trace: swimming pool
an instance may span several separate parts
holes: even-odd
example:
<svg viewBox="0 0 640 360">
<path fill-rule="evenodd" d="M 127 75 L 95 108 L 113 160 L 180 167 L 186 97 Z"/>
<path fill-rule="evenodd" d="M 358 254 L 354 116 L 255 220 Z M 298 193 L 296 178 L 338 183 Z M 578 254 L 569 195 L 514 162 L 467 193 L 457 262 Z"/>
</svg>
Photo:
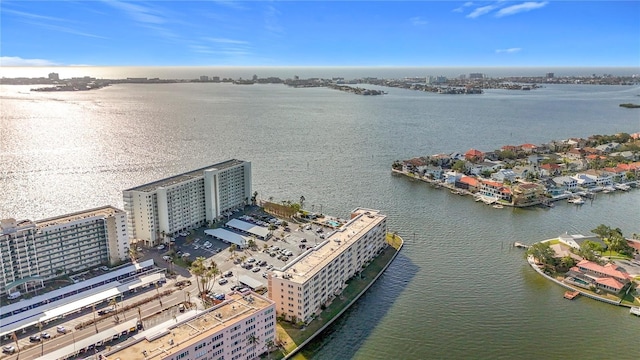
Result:
<svg viewBox="0 0 640 360">
<path fill-rule="evenodd" d="M 339 227 L 340 225 L 341 224 L 336 221 L 330 220 L 326 221 L 327 224 L 333 227 Z"/>
</svg>

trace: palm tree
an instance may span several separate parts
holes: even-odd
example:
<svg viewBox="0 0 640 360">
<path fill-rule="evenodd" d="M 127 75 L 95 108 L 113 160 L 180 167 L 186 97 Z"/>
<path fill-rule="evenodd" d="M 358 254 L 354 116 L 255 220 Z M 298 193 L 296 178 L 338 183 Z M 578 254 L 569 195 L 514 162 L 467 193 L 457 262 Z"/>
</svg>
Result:
<svg viewBox="0 0 640 360">
<path fill-rule="evenodd" d="M 304 195 L 300 196 L 300 207 L 303 208 L 304 206 L 304 201 L 306 200 L 304 196 L 302 196 Z"/>
<path fill-rule="evenodd" d="M 109 302 L 109 306 L 113 306 L 113 307 L 115 311 L 113 317 L 116 322 L 119 322 L 118 311 L 117 304 L 117 300 L 116 298 L 112 298 Z"/>
<path fill-rule="evenodd" d="M 204 293 L 201 287 L 201 282 L 200 280 L 206 270 L 204 264 L 205 258 L 203 257 L 197 257 L 193 262 L 190 267 L 189 269 L 192 274 L 196 277 L 196 282 L 198 285 L 198 289 L 200 294 Z"/>
<path fill-rule="evenodd" d="M 229 259 L 231 260 L 235 259 L 236 255 L 237 244 L 232 244 L 228 249 L 228 250 L 230 253 L 231 254 Z"/>
</svg>

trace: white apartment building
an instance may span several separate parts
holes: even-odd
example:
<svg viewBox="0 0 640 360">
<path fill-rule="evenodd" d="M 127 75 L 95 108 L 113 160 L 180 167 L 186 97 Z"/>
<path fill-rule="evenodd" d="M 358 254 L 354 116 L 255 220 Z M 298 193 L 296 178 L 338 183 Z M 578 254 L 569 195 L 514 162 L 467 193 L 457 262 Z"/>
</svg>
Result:
<svg viewBox="0 0 640 360">
<path fill-rule="evenodd" d="M 235 292 L 222 303 L 204 311 L 192 311 L 141 333 L 135 336 L 133 341 L 122 343 L 119 348 L 101 355 L 106 360 L 124 359 L 129 360 L 243 360 L 256 359 L 267 351 L 269 344 L 275 343 L 275 327 L 276 323 L 274 302 L 254 293 L 243 296 Z"/>
<path fill-rule="evenodd" d="M 227 211 L 241 207 L 248 203 L 251 196 L 251 163 L 234 159 L 129 189 L 123 191 L 124 206 L 128 216 L 128 227 L 130 238 L 144 241 L 146 245 L 152 246 L 166 240 L 166 236 L 175 234 L 182 231 L 199 227 L 220 217 Z"/>
<path fill-rule="evenodd" d="M 88 210 L 37 221 L 8 219 L 0 220 L 0 295 L 15 291 L 30 291 L 42 284 L 42 281 L 60 276 L 64 274 L 76 272 L 103 264 L 114 264 L 129 259 L 129 240 L 126 224 L 126 213 L 122 210 L 108 206 Z"/>
<path fill-rule="evenodd" d="M 308 322 L 321 310 L 321 306 L 340 294 L 346 285 L 346 281 L 360 271 L 364 265 L 375 257 L 387 245 L 385 240 L 387 231 L 386 217 L 377 210 L 358 208 L 351 213 L 351 220 L 335 231 L 329 234 L 325 241 L 308 250 L 281 269 L 274 269 L 268 280 L 269 297 L 276 303 L 276 311 L 279 316 L 283 316 L 287 319 Z"/>
</svg>

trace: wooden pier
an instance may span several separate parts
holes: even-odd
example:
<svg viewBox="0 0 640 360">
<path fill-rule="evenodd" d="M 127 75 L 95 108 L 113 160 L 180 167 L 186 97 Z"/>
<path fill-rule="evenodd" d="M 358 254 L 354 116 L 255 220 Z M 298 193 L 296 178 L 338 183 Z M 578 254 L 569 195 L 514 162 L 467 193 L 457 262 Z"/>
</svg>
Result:
<svg viewBox="0 0 640 360">
<path fill-rule="evenodd" d="M 572 300 L 576 298 L 576 297 L 580 295 L 580 292 L 578 291 L 566 291 L 564 294 L 564 298 L 567 299 Z"/>
</svg>

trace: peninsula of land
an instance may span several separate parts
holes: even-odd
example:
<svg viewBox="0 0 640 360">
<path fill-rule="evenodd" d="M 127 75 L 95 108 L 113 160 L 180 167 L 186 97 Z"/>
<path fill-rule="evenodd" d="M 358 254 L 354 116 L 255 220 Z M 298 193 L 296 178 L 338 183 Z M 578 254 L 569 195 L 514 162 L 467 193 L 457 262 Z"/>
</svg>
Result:
<svg viewBox="0 0 640 360">
<path fill-rule="evenodd" d="M 527 248 L 527 259 L 532 268 L 541 275 L 567 289 L 566 298 L 571 300 L 580 295 L 615 305 L 631 307 L 636 307 L 640 305 L 640 241 L 637 234 L 633 234 L 632 239 L 625 238 L 619 229 L 613 229 L 604 225 L 600 225 L 592 231 L 596 236 L 573 235 L 563 234 L 555 238 L 542 241 Z"/>
<path fill-rule="evenodd" d="M 497 208 L 508 206 L 516 207 L 543 206 L 553 206 L 553 202 L 564 199 L 577 205 L 585 204 L 585 198 L 593 199 L 598 192 L 609 193 L 616 191 L 628 191 L 637 187 L 640 174 L 640 133 L 629 134 L 621 133 L 613 135 L 593 135 L 586 139 L 574 138 L 537 145 L 528 143 L 519 145 L 505 145 L 497 150 L 485 152 L 475 149 L 471 149 L 464 153 L 439 154 L 424 156 L 402 161 L 397 160 L 392 165 L 392 172 L 430 183 L 435 187 L 446 188 L 456 194 L 473 196 L 476 201 L 482 201 Z"/>
</svg>

